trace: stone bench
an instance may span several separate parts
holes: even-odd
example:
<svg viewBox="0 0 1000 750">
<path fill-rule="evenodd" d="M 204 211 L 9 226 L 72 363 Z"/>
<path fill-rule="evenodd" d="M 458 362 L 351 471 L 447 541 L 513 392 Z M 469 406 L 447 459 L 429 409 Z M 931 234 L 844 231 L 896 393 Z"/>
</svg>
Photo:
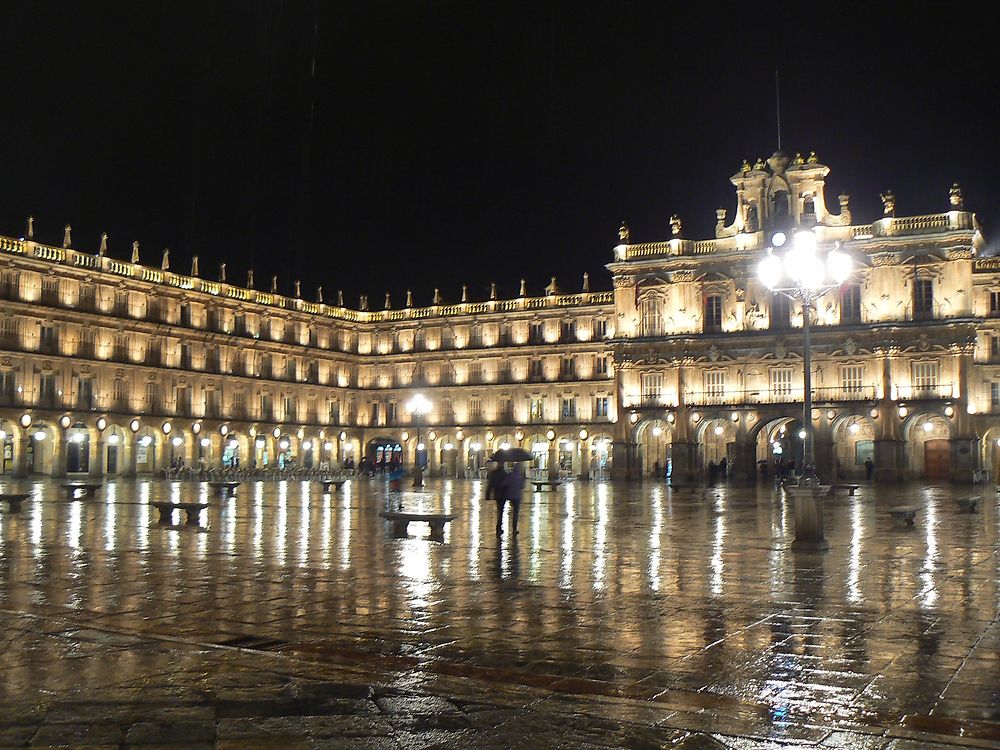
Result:
<svg viewBox="0 0 1000 750">
<path fill-rule="evenodd" d="M 970 497 L 968 498 L 960 498 L 955 501 L 961 513 L 977 513 L 979 498 L 975 497 Z"/>
<path fill-rule="evenodd" d="M 207 484 L 221 496 L 226 497 L 235 497 L 235 489 L 242 483 L 238 481 L 212 481 Z"/>
<path fill-rule="evenodd" d="M 0 503 L 6 502 L 7 506 L 7 512 L 13 513 L 17 513 L 21 511 L 22 502 L 31 497 L 31 493 L 5 493 L 0 495 Z"/>
<path fill-rule="evenodd" d="M 396 538 L 406 538 L 408 534 L 408 523 L 412 521 L 429 523 L 430 528 L 430 539 L 437 541 L 443 541 L 444 528 L 447 523 L 455 519 L 456 515 L 422 513 L 390 512 L 379 513 L 381 517 L 393 523 L 393 533 Z"/>
<path fill-rule="evenodd" d="M 860 488 L 860 485 L 848 484 L 835 484 L 831 485 L 832 492 L 842 491 L 846 491 L 849 496 L 853 496 Z"/>
<path fill-rule="evenodd" d="M 898 506 L 889 509 L 890 515 L 896 520 L 902 520 L 909 526 L 913 526 L 915 521 L 916 514 L 918 510 L 916 507 L 904 506 Z"/>
<path fill-rule="evenodd" d="M 331 486 L 335 487 L 338 491 L 348 480 L 341 478 L 335 479 L 321 479 L 317 480 L 320 485 L 322 485 L 324 494 L 329 494 L 331 491 Z"/>
<path fill-rule="evenodd" d="M 545 488 L 555 489 L 563 483 L 562 480 L 529 480 L 534 487 L 536 491 L 541 491 Z"/>
<path fill-rule="evenodd" d="M 71 500 L 78 499 L 85 499 L 94 495 L 103 485 L 102 483 L 87 483 L 73 482 L 62 485 L 67 493 L 67 498 Z M 80 493 L 79 497 L 77 494 L 78 490 Z"/>
<path fill-rule="evenodd" d="M 175 510 L 184 510 L 186 514 L 186 525 L 191 526 L 200 526 L 200 518 L 201 512 L 209 507 L 208 503 L 188 502 L 182 502 L 178 503 L 161 501 L 149 503 L 159 511 L 159 515 L 158 525 L 165 526 L 173 526 L 173 515 Z"/>
</svg>

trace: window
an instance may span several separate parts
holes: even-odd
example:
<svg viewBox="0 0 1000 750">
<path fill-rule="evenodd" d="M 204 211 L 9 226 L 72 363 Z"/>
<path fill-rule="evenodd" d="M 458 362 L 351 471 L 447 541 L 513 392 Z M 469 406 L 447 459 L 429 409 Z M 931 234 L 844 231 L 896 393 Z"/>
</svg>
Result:
<svg viewBox="0 0 1000 750">
<path fill-rule="evenodd" d="M 233 393 L 232 400 L 232 413 L 235 418 L 247 418 L 245 400 L 245 395 L 243 391 L 237 391 Z"/>
<path fill-rule="evenodd" d="M 787 328 L 790 323 L 790 301 L 784 294 L 776 293 L 771 295 L 770 316 L 770 328 Z"/>
<path fill-rule="evenodd" d="M 116 378 L 113 382 L 113 386 L 112 391 L 113 395 L 113 399 L 116 405 L 123 405 L 127 397 L 126 392 L 126 387 L 124 379 L 120 378 Z"/>
<path fill-rule="evenodd" d="M 477 348 L 482 345 L 482 334 L 480 326 L 472 326 L 470 334 L 470 340 L 469 347 Z"/>
<path fill-rule="evenodd" d="M 561 366 L 560 373 L 562 378 L 574 378 L 576 374 L 576 361 L 574 357 L 563 357 L 561 361 Z"/>
<path fill-rule="evenodd" d="M 55 409 L 56 405 L 56 395 L 55 374 L 43 374 L 40 376 L 39 399 L 38 405 Z"/>
<path fill-rule="evenodd" d="M 604 355 L 597 355 L 595 358 L 594 372 L 598 375 L 608 375 L 608 357 Z"/>
<path fill-rule="evenodd" d="M 284 396 L 284 414 L 286 419 L 295 420 L 297 419 L 298 412 L 297 405 L 297 399 L 293 396 Z"/>
<path fill-rule="evenodd" d="M 544 420 L 544 401 L 540 398 L 531 398 L 529 405 L 529 417 L 532 422 L 540 422 Z"/>
<path fill-rule="evenodd" d="M 990 353 L 992 359 L 1000 359 L 1000 335 L 992 335 L 990 338 Z"/>
<path fill-rule="evenodd" d="M 994 381 L 991 384 L 991 407 L 994 411 L 1000 408 L 1000 382 Z"/>
<path fill-rule="evenodd" d="M 269 420 L 273 418 L 273 409 L 271 395 L 263 392 L 260 396 L 260 418 Z"/>
<path fill-rule="evenodd" d="M 931 279 L 918 279 L 915 280 L 913 292 L 913 306 L 914 318 L 918 319 L 931 317 L 933 314 L 933 283 Z"/>
<path fill-rule="evenodd" d="M 329 403 L 329 422 L 332 424 L 340 424 L 340 405 L 338 400 L 331 400 Z"/>
<path fill-rule="evenodd" d="M 160 407 L 157 383 L 150 381 L 145 384 L 145 396 L 146 410 L 149 412 L 158 412 Z"/>
<path fill-rule="evenodd" d="M 0 403 L 6 406 L 10 406 L 15 405 L 15 394 L 17 393 L 16 374 L 13 370 L 2 370 L 0 373 Z"/>
<path fill-rule="evenodd" d="M 478 383 L 482 382 L 482 365 L 480 361 L 475 361 L 470 364 L 469 371 L 469 382 L 474 383 Z"/>
<path fill-rule="evenodd" d="M 1000 291 L 990 291 L 990 300 L 989 313 L 991 317 L 995 317 L 1000 316 Z"/>
<path fill-rule="evenodd" d="M 297 379 L 297 368 L 295 359 L 292 357 L 287 357 L 285 364 L 285 379 L 293 381 Z"/>
<path fill-rule="evenodd" d="M 370 419 L 370 424 L 378 424 L 380 417 L 380 402 L 371 402 Z"/>
<path fill-rule="evenodd" d="M 607 321 L 603 319 L 595 319 L 593 322 L 593 326 L 592 331 L 594 340 L 601 340 L 607 338 Z"/>
<path fill-rule="evenodd" d="M 469 400 L 469 413 L 468 418 L 470 423 L 479 424 L 482 420 L 482 401 L 478 398 L 474 398 Z"/>
<path fill-rule="evenodd" d="M 602 418 L 608 417 L 609 398 L 606 396 L 595 397 L 595 417 Z"/>
<path fill-rule="evenodd" d="M 531 379 L 537 381 L 542 380 L 544 376 L 543 363 L 541 359 L 532 359 L 530 362 L 529 375 Z"/>
<path fill-rule="evenodd" d="M 791 394 L 792 388 L 792 368 L 781 368 L 770 370 L 770 388 L 772 396 L 778 399 L 788 398 Z"/>
<path fill-rule="evenodd" d="M 39 350 L 43 353 L 56 353 L 57 349 L 56 336 L 55 328 L 51 325 L 42 325 L 40 329 Z"/>
<path fill-rule="evenodd" d="M 663 327 L 662 304 L 660 299 L 646 299 L 641 304 L 640 310 L 641 314 L 641 327 L 643 336 L 659 336 L 663 334 Z"/>
<path fill-rule="evenodd" d="M 542 343 L 544 340 L 544 325 L 540 322 L 533 322 L 530 324 L 529 335 L 529 343 L 536 344 Z"/>
<path fill-rule="evenodd" d="M 88 377 L 79 377 L 77 385 L 77 409 L 84 410 L 90 410 L 94 408 L 94 396 L 93 379 Z"/>
<path fill-rule="evenodd" d="M 912 369 L 913 383 L 914 387 L 921 388 L 936 387 L 938 383 L 938 362 L 920 362 L 912 364 Z"/>
<path fill-rule="evenodd" d="M 391 401 L 387 404 L 386 415 L 386 419 L 389 424 L 395 424 L 397 419 L 397 410 L 398 406 L 395 401 Z"/>
<path fill-rule="evenodd" d="M 213 389 L 204 389 L 204 393 L 205 415 L 211 417 L 221 417 L 220 391 Z M 191 398 L 188 389 L 184 389 L 183 400 L 178 404 L 178 408 L 185 414 L 191 414 Z"/>
<path fill-rule="evenodd" d="M 502 398 L 499 403 L 499 410 L 498 415 L 500 420 L 507 422 L 514 422 L 514 412 L 513 403 L 510 398 Z"/>
<path fill-rule="evenodd" d="M 860 287 L 856 285 L 851 285 L 846 287 L 842 290 L 840 299 L 841 305 L 841 323 L 856 322 L 860 322 L 861 318 L 861 294 Z"/>
<path fill-rule="evenodd" d="M 577 400 L 576 397 L 564 397 L 561 401 L 561 413 L 563 419 L 576 419 L 576 404 Z"/>
<path fill-rule="evenodd" d="M 561 327 L 561 341 L 571 341 L 575 339 L 575 323 L 572 321 L 563 321 Z"/>
<path fill-rule="evenodd" d="M 712 400 L 720 400 L 724 398 L 725 394 L 725 379 L 726 373 L 723 369 L 714 371 L 708 371 L 703 374 L 703 383 L 705 395 Z"/>
<path fill-rule="evenodd" d="M 864 366 L 860 365 L 850 365 L 841 367 L 841 389 L 846 394 L 858 394 L 864 390 Z"/>
<path fill-rule="evenodd" d="M 704 308 L 704 331 L 720 331 L 722 324 L 722 299 L 721 295 L 709 295 L 705 297 Z"/>
<path fill-rule="evenodd" d="M 662 403 L 663 395 L 663 386 L 664 378 L 662 373 L 645 373 L 641 375 L 641 396 L 644 403 L 658 404 Z"/>
</svg>

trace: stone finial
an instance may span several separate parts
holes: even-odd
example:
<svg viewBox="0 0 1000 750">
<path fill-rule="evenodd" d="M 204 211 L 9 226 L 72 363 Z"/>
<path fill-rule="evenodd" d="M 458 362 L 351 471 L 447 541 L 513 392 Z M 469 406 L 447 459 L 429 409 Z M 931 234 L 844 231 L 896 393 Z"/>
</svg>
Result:
<svg viewBox="0 0 1000 750">
<path fill-rule="evenodd" d="M 818 163 L 818 158 L 815 151 L 810 150 L 809 155 L 807 159 L 807 164 L 814 164 Z"/>
<path fill-rule="evenodd" d="M 139 241 L 134 241 L 132 245 L 131 263 L 136 264 L 140 263 L 139 254 Z"/>
<path fill-rule="evenodd" d="M 949 190 L 949 200 L 951 205 L 956 209 L 962 209 L 964 205 L 964 200 L 961 189 L 958 183 L 956 181 Z"/>
<path fill-rule="evenodd" d="M 583 274 L 583 279 L 582 292 L 590 292 L 589 283 L 589 273 L 585 272 Z"/>
<path fill-rule="evenodd" d="M 294 293 L 296 298 L 301 298 L 301 284 L 300 280 L 294 280 Z"/>
<path fill-rule="evenodd" d="M 435 305 L 440 305 L 442 300 L 439 289 L 435 287 L 432 299 L 432 303 Z"/>
<path fill-rule="evenodd" d="M 558 293 L 558 289 L 555 276 L 552 276 L 549 285 L 545 289 L 546 295 L 550 296 L 554 295 Z"/>
<path fill-rule="evenodd" d="M 467 285 L 463 284 L 462 288 L 461 301 L 463 303 L 468 301 Z"/>
<path fill-rule="evenodd" d="M 526 282 L 523 278 L 520 280 L 519 293 L 519 297 L 526 297 Z"/>
<path fill-rule="evenodd" d="M 359 307 L 361 311 L 366 311 L 369 309 L 368 304 L 368 299 L 367 295 L 360 295 Z"/>
<path fill-rule="evenodd" d="M 891 217 L 895 216 L 896 200 L 893 192 L 890 188 L 886 193 L 880 195 L 883 206 L 883 215 L 886 217 Z"/>
<path fill-rule="evenodd" d="M 618 231 L 618 235 L 619 239 L 622 244 L 628 244 L 630 240 L 630 229 L 627 223 L 623 220 Z"/>
<path fill-rule="evenodd" d="M 792 162 L 794 166 L 800 166 L 804 164 L 805 160 L 800 152 L 796 152 Z"/>
<path fill-rule="evenodd" d="M 765 167 L 764 158 L 758 157 L 752 168 L 753 171 L 763 171 Z"/>
<path fill-rule="evenodd" d="M 169 256 L 170 252 L 168 248 L 165 248 L 162 255 L 161 266 L 161 270 L 168 271 L 170 267 Z"/>
<path fill-rule="evenodd" d="M 750 164 L 747 160 L 743 160 L 739 171 L 744 174 L 750 172 L 752 168 Z"/>
<path fill-rule="evenodd" d="M 844 193 L 839 195 L 838 198 L 840 209 L 840 213 L 847 225 L 851 223 L 851 213 L 849 204 L 850 198 L 849 194 Z"/>
<path fill-rule="evenodd" d="M 405 306 L 408 308 L 412 307 L 413 302 L 412 301 L 412 291 L 408 288 L 406 291 L 406 301 Z"/>
<path fill-rule="evenodd" d="M 721 208 L 716 209 L 716 213 L 717 223 L 724 224 L 726 219 L 727 213 L 727 209 L 719 207 Z"/>
<path fill-rule="evenodd" d="M 191 277 L 199 277 L 199 259 L 197 255 L 192 257 Z"/>
<path fill-rule="evenodd" d="M 324 303 L 323 292 L 323 288 L 321 285 L 317 287 L 316 298 L 317 303 L 322 304 Z"/>
<path fill-rule="evenodd" d="M 344 303 L 343 290 L 338 290 L 337 297 L 337 305 L 342 308 L 345 306 Z"/>
<path fill-rule="evenodd" d="M 64 235 L 62 247 L 65 248 L 69 248 L 71 245 L 71 235 L 72 229 L 70 224 L 66 224 L 64 228 Z"/>
<path fill-rule="evenodd" d="M 391 308 L 390 292 L 388 290 L 385 294 L 384 310 L 390 310 Z"/>
<path fill-rule="evenodd" d="M 270 292 L 272 294 L 278 294 L 278 277 L 275 275 L 272 276 Z"/>
<path fill-rule="evenodd" d="M 105 232 L 101 234 L 99 248 L 98 253 L 98 257 L 105 257 L 107 250 L 107 246 L 108 234 Z"/>
<path fill-rule="evenodd" d="M 672 236 L 676 237 L 680 237 L 682 229 L 682 220 L 677 214 L 673 214 L 670 218 L 670 224 L 671 232 Z"/>
<path fill-rule="evenodd" d="M 32 240 L 34 236 L 34 216 L 28 216 L 27 219 L 26 235 L 26 239 Z"/>
<path fill-rule="evenodd" d="M 490 294 L 489 299 L 491 300 L 495 300 L 496 298 L 496 286 L 495 282 L 491 282 Z"/>
<path fill-rule="evenodd" d="M 254 278 L 254 271 L 252 268 L 247 271 L 247 289 L 253 289 L 255 281 Z"/>
<path fill-rule="evenodd" d="M 226 274 L 227 267 L 227 263 L 220 263 L 219 272 L 219 281 L 224 284 L 227 280 L 227 272 Z"/>
</svg>

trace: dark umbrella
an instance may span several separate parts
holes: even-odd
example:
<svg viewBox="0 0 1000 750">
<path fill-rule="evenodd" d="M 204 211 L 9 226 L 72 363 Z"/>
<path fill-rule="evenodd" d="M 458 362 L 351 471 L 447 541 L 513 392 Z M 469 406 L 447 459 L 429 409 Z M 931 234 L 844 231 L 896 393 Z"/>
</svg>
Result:
<svg viewBox="0 0 1000 750">
<path fill-rule="evenodd" d="M 499 450 L 492 455 L 489 460 L 500 462 L 520 462 L 533 460 L 534 456 L 530 453 L 522 448 L 515 447 L 513 448 Z"/>
</svg>

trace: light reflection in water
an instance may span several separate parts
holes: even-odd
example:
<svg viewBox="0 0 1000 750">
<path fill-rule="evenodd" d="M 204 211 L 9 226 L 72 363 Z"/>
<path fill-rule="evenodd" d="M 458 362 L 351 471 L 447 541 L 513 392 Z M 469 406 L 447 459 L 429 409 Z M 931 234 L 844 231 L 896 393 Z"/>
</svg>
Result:
<svg viewBox="0 0 1000 750">
<path fill-rule="evenodd" d="M 860 574 L 860 559 L 864 532 L 862 523 L 863 515 L 862 505 L 859 497 L 855 494 L 851 509 L 851 526 L 852 532 L 849 558 L 847 592 L 848 601 L 855 604 L 863 601 L 859 586 Z"/>
<path fill-rule="evenodd" d="M 921 607 L 929 609 L 936 606 L 938 599 L 938 593 L 936 588 L 934 574 L 938 561 L 938 548 L 937 533 L 938 529 L 937 510 L 937 502 L 934 497 L 930 497 L 925 506 L 926 513 L 925 528 L 926 551 L 920 578 L 923 585 L 919 598 Z"/>
<path fill-rule="evenodd" d="M 321 551 L 321 556 L 324 567 L 329 566 L 330 553 L 330 549 L 332 542 L 332 527 L 333 505 L 332 497 L 327 493 L 322 496 L 323 505 L 321 529 L 321 539 L 320 543 Z"/>
<path fill-rule="evenodd" d="M 278 514 L 275 532 L 275 545 L 274 558 L 279 565 L 284 565 L 286 561 L 288 494 L 288 482 L 284 480 L 278 483 Z"/>
<path fill-rule="evenodd" d="M 430 546 L 424 539 L 409 539 L 401 542 L 400 553 L 400 572 L 406 578 L 405 585 L 408 590 L 411 608 L 422 608 L 428 604 L 427 598 L 432 589 L 430 578 Z"/>
<path fill-rule="evenodd" d="M 226 503 L 226 507 L 225 516 L 226 520 L 225 527 L 225 543 L 230 555 L 236 552 L 236 526 L 237 522 L 236 513 L 236 502 L 235 498 L 230 498 Z"/>
<path fill-rule="evenodd" d="M 723 570 L 724 566 L 723 555 L 723 551 L 725 536 L 725 515 L 720 511 L 716 516 L 715 523 L 715 531 L 712 548 L 712 556 L 710 560 L 710 567 L 712 572 L 711 579 L 711 591 L 714 596 L 721 596 L 723 591 Z"/>
<path fill-rule="evenodd" d="M 597 498 L 596 528 L 594 550 L 594 590 L 600 590 L 604 589 L 605 581 L 607 551 L 606 547 L 607 542 L 608 504 L 607 484 L 601 484 L 596 488 Z"/>
<path fill-rule="evenodd" d="M 663 487 L 658 485 L 653 488 L 652 494 L 651 517 L 651 527 L 649 540 L 650 550 L 648 575 L 651 590 L 655 592 L 660 590 L 661 539 L 663 515 Z"/>
<path fill-rule="evenodd" d="M 572 584 L 573 550 L 573 529 L 575 517 L 572 495 L 567 494 L 565 505 L 565 514 L 563 520 L 563 535 L 561 549 L 561 563 L 560 588 L 570 588 Z"/>
<path fill-rule="evenodd" d="M 536 493 L 532 493 L 530 500 L 532 504 L 531 511 L 531 543 L 530 566 L 530 580 L 536 583 L 539 579 L 541 560 L 541 543 L 540 539 L 542 522 L 541 519 L 542 505 L 540 499 Z"/>
<path fill-rule="evenodd" d="M 263 556 L 263 481 L 258 481 L 255 486 L 254 493 L 254 517 L 253 538 L 252 542 L 255 556 L 259 561 Z"/>
<path fill-rule="evenodd" d="M 310 487 L 310 482 L 303 482 L 300 491 L 302 501 L 299 508 L 300 516 L 299 551 L 299 566 L 304 567 L 307 565 L 309 552 L 309 539 L 311 518 Z"/>
<path fill-rule="evenodd" d="M 32 512 L 30 524 L 30 537 L 35 556 L 38 557 L 42 554 L 41 544 L 43 525 L 43 510 L 45 506 L 44 502 L 37 501 L 32 503 Z M 32 488 L 36 499 L 40 500 L 40 488 Z"/>
<path fill-rule="evenodd" d="M 469 575 L 473 581 L 478 581 L 480 576 L 479 567 L 480 526 L 481 518 L 482 482 L 477 481 L 472 483 L 472 493 L 469 503 Z"/>
<path fill-rule="evenodd" d="M 80 547 L 82 512 L 83 501 L 70 502 L 70 511 L 69 526 L 67 532 L 67 542 L 68 546 L 75 549 Z"/>
<path fill-rule="evenodd" d="M 116 494 L 117 487 L 114 485 L 109 485 L 106 489 L 105 514 L 105 523 L 104 527 L 105 537 L 105 550 L 112 551 L 116 548 L 117 535 L 116 531 L 117 527 L 117 507 L 116 503 L 117 499 Z"/>
<path fill-rule="evenodd" d="M 148 552 L 149 548 L 150 516 L 151 506 L 149 505 L 150 499 L 150 486 L 148 482 L 144 482 L 138 486 L 139 513 L 138 511 L 139 519 L 138 533 L 139 545 L 142 550 Z"/>
</svg>

